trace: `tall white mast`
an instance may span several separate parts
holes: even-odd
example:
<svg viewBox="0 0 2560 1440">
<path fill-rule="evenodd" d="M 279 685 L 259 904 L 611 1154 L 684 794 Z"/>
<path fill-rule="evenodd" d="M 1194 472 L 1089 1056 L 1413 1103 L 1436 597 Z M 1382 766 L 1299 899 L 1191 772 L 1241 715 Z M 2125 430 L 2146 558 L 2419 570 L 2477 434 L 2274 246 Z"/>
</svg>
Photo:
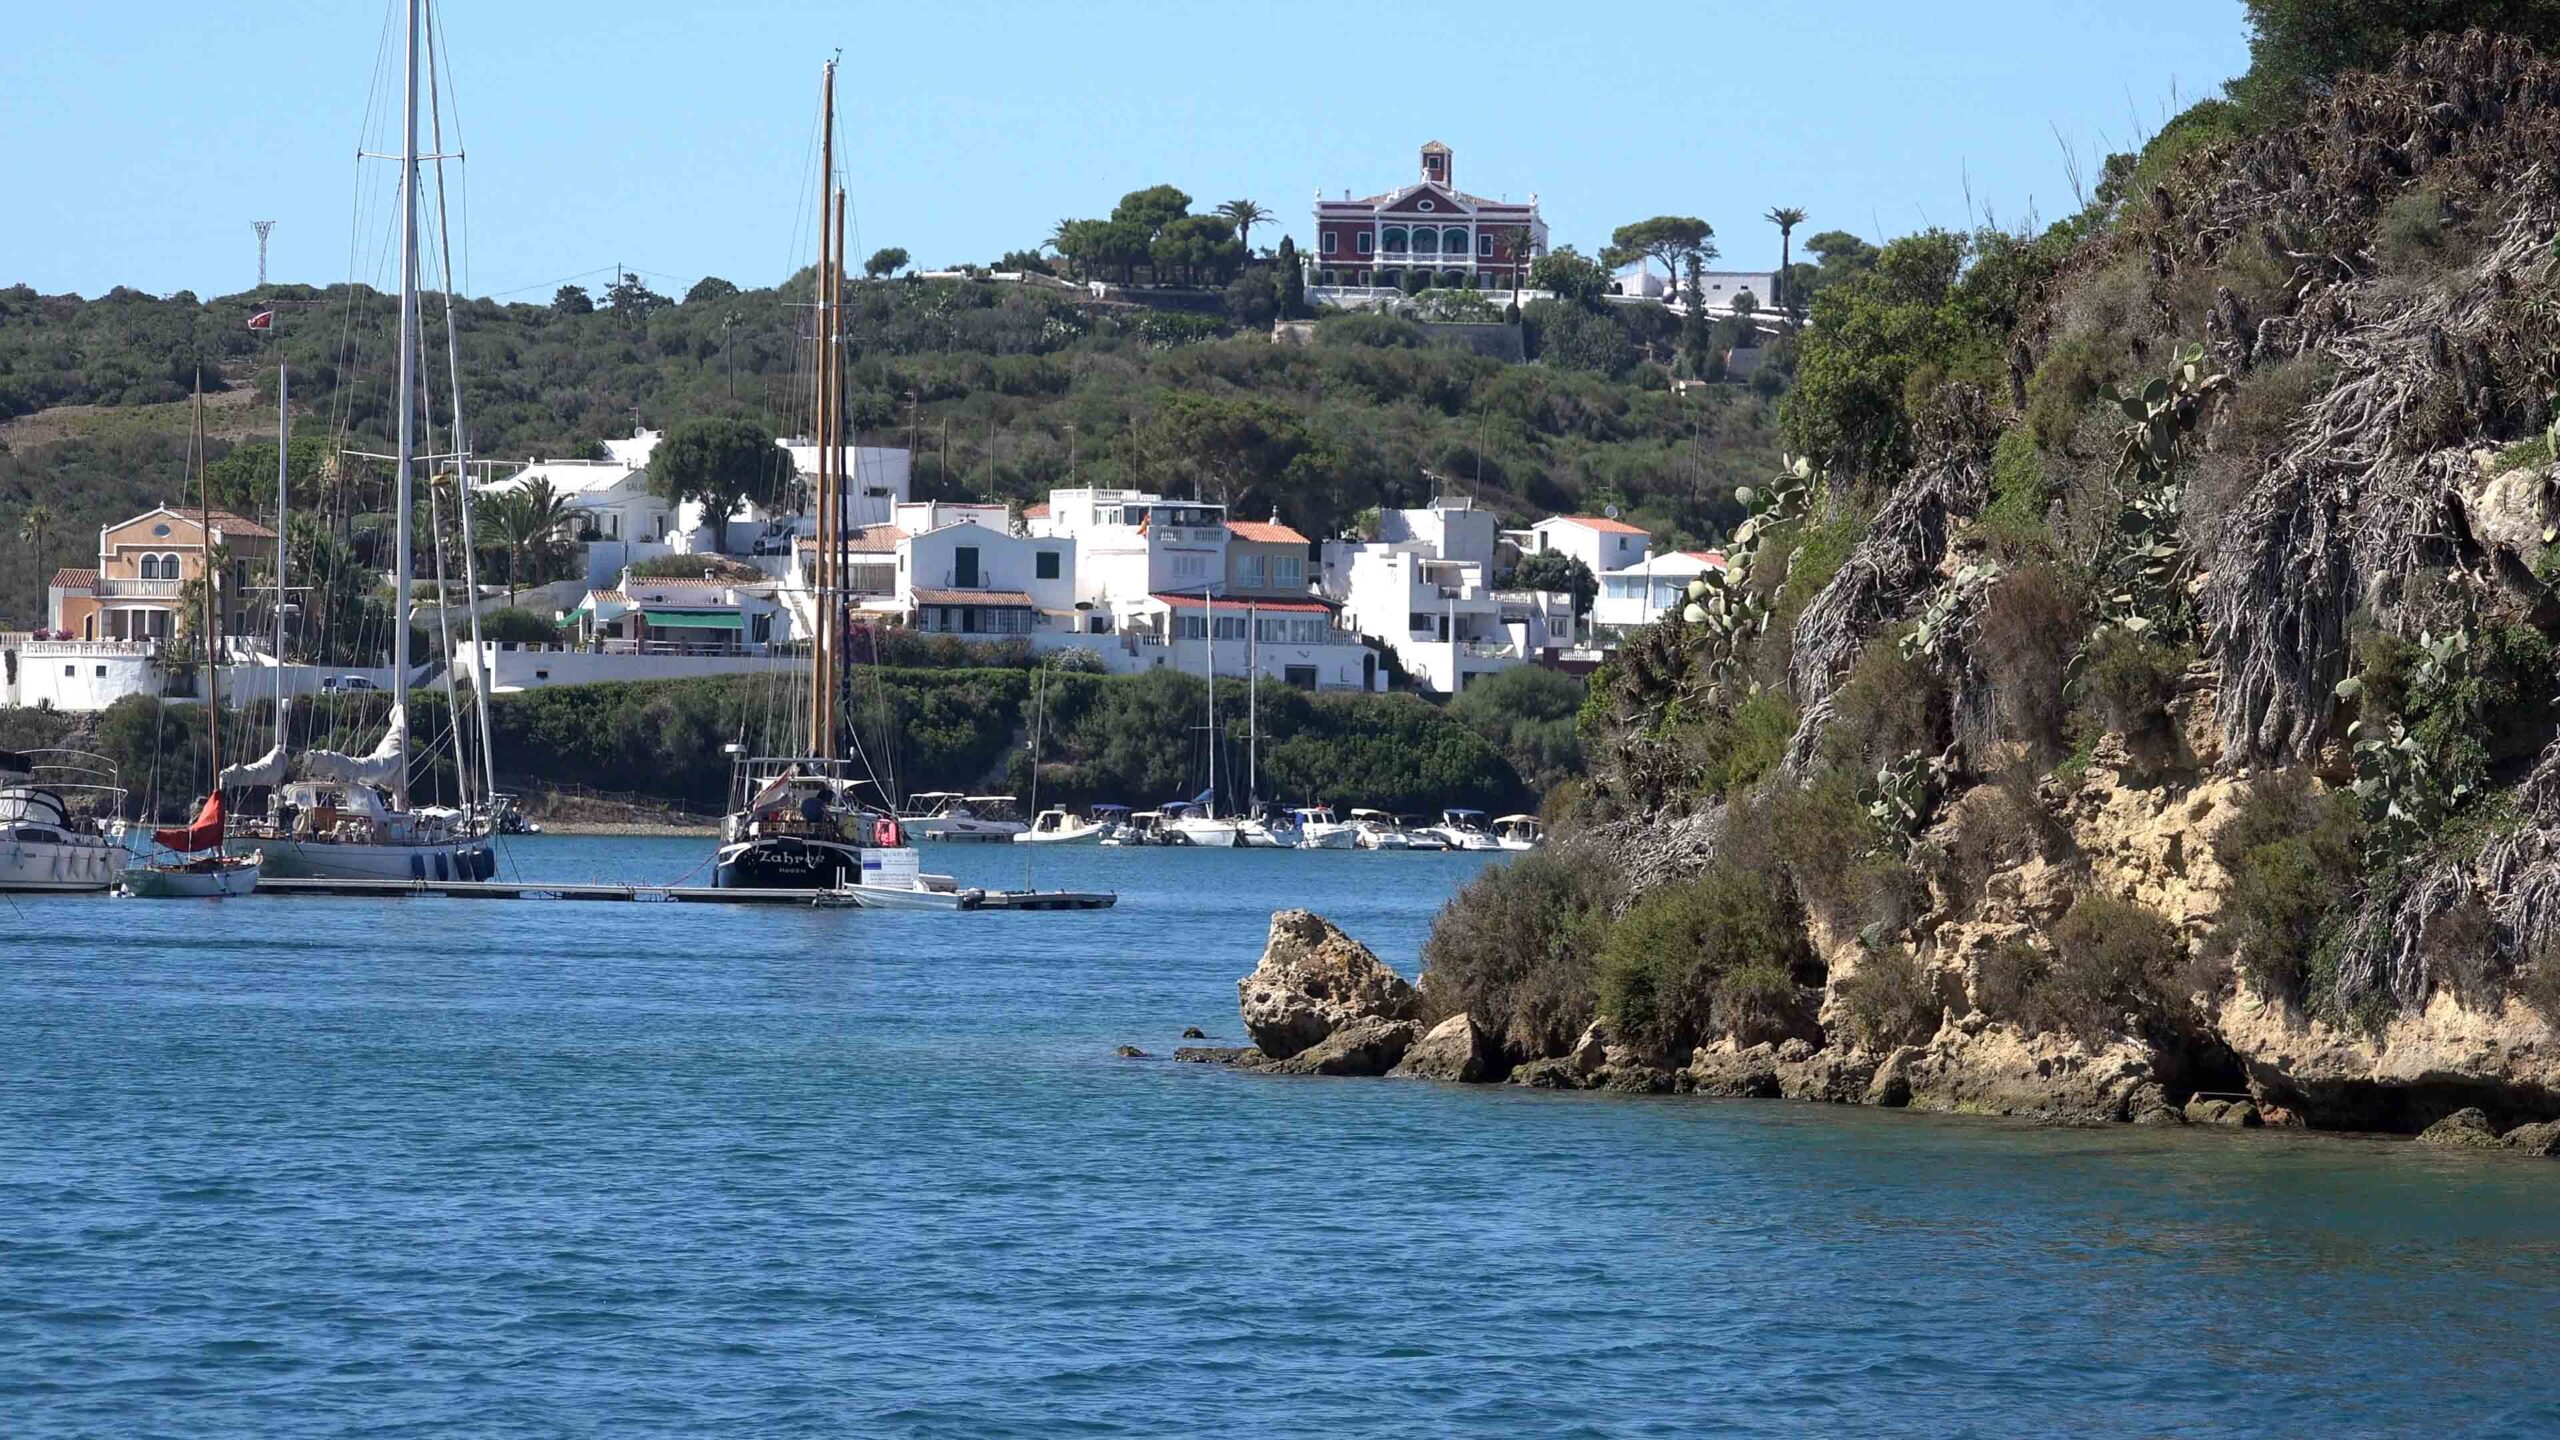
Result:
<svg viewBox="0 0 2560 1440">
<path fill-rule="evenodd" d="M 495 813 L 497 795 L 488 709 L 493 669 L 482 640 L 469 484 L 471 449 L 465 418 L 454 316 L 454 293 L 457 283 L 452 269 L 440 105 L 430 111 L 438 188 L 437 195 L 445 335 L 449 372 L 450 430 L 456 482 L 456 499 L 473 658 L 471 673 L 476 735 L 480 753 L 484 800 Z M 431 45 L 427 57 L 431 82 L 435 74 L 435 53 Z"/>
<path fill-rule="evenodd" d="M 397 405 L 397 469 L 395 509 L 395 598 L 393 646 L 393 729 L 401 741 L 401 753 L 392 777 L 393 809 L 408 809 L 408 767 L 405 738 L 410 663 L 409 626 L 413 577 L 412 537 L 418 332 L 417 267 L 418 132 L 420 0 L 407 0 L 404 44 L 405 98 L 400 179 L 401 238 Z"/>
<path fill-rule="evenodd" d="M 288 491 L 289 462 L 288 369 L 279 344 L 277 430 L 279 455 L 277 488 L 276 551 L 274 571 L 274 660 L 276 679 L 276 700 L 274 716 L 274 743 L 280 758 L 287 738 L 284 668 L 286 630 L 284 614 L 289 522 Z"/>
<path fill-rule="evenodd" d="M 1253 605 L 1248 601 L 1246 608 L 1248 636 L 1248 717 L 1249 722 L 1248 795 L 1249 815 L 1259 816 L 1258 765 L 1258 618 Z"/>
<path fill-rule="evenodd" d="M 1214 595 L 1204 589 L 1204 675 L 1207 687 L 1208 787 L 1209 798 L 1206 818 L 1218 819 L 1218 787 L 1217 782 L 1219 739 L 1215 710 L 1215 632 Z"/>
</svg>

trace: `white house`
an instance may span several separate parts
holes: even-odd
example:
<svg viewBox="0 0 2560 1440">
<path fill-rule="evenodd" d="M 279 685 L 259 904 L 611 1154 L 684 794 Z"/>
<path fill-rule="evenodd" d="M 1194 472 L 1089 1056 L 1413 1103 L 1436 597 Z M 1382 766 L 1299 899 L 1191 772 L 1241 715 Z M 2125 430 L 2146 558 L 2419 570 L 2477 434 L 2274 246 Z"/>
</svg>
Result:
<svg viewBox="0 0 2560 1440">
<path fill-rule="evenodd" d="M 1614 518 L 1591 516 L 1559 516 L 1541 520 L 1531 527 L 1522 546 L 1524 553 L 1560 553 L 1583 561 L 1595 577 L 1637 563 L 1650 553 L 1650 535 L 1642 528 Z"/>
<path fill-rule="evenodd" d="M 1210 668 L 1223 679 L 1258 674 L 1265 679 L 1315 690 L 1375 690 L 1384 688 L 1384 675 L 1377 652 L 1344 624 L 1335 607 L 1313 596 L 1295 598 L 1235 597 L 1169 592 L 1113 601 L 1111 633 L 1089 642 L 1114 674 L 1170 667 L 1195 676 Z"/>
<path fill-rule="evenodd" d="M 1035 537 L 1072 539 L 1077 547 L 1078 599 L 1100 606 L 1162 592 L 1203 594 L 1217 591 L 1227 583 L 1230 535 L 1223 506 L 1190 501 L 1170 501 L 1154 494 L 1130 490 L 1076 489 L 1052 491 L 1046 514 L 1025 516 L 1025 529 Z"/>
<path fill-rule="evenodd" d="M 1598 575 L 1600 589 L 1591 614 L 1594 627 L 1618 634 L 1653 623 L 1686 604 L 1686 587 L 1703 573 L 1724 569 L 1724 555 L 1714 551 L 1684 551 L 1651 556 L 1634 564 Z"/>
<path fill-rule="evenodd" d="M 959 520 L 900 541 L 896 554 L 898 598 L 917 631 L 982 639 L 1089 636 L 1088 612 L 1077 610 L 1077 549 L 1074 541 L 1053 537 L 1021 537 L 974 520 Z"/>
<path fill-rule="evenodd" d="M 1704 271 L 1701 276 L 1701 291 L 1708 312 L 1729 314 L 1738 295 L 1745 293 L 1752 295 L 1756 311 L 1772 311 L 1777 279 L 1775 272 Z M 1616 292 L 1621 297 L 1675 301 L 1685 301 L 1686 275 L 1668 277 L 1655 271 L 1652 262 L 1641 262 L 1623 269 L 1616 277 Z"/>
</svg>

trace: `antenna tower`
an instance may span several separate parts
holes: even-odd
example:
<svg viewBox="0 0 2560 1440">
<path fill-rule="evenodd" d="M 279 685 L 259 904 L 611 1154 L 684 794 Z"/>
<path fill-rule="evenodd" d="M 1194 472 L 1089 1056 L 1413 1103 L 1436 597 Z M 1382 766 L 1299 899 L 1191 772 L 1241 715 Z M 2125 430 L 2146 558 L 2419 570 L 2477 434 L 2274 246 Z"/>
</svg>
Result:
<svg viewBox="0 0 2560 1440">
<path fill-rule="evenodd" d="M 258 238 L 258 260 L 257 283 L 260 290 L 267 286 L 267 257 L 270 232 L 277 223 L 273 220 L 257 220 L 252 222 Z"/>
</svg>

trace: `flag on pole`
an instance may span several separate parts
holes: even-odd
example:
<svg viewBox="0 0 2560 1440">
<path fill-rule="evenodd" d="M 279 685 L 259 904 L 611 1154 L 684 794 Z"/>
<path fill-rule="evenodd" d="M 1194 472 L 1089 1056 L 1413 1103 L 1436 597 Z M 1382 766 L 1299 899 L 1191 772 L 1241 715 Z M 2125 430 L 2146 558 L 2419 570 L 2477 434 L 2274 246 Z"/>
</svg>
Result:
<svg viewBox="0 0 2560 1440">
<path fill-rule="evenodd" d="M 270 309 L 259 312 L 251 317 L 247 323 L 247 328 L 254 331 L 266 331 L 271 329 L 274 318 L 274 311 Z"/>
</svg>

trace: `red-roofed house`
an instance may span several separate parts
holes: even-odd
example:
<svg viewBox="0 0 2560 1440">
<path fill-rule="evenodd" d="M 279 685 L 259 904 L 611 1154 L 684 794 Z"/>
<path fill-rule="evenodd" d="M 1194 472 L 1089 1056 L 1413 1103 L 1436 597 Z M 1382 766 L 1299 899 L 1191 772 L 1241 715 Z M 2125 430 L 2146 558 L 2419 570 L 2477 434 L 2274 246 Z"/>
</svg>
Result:
<svg viewBox="0 0 2560 1440">
<path fill-rule="evenodd" d="M 1556 516 L 1538 522 L 1530 528 L 1531 543 L 1525 548 L 1534 552 L 1559 552 L 1583 561 L 1596 577 L 1643 561 L 1650 552 L 1650 537 L 1643 528 L 1614 518 L 1598 516 Z"/>
<path fill-rule="evenodd" d="M 1510 289 L 1534 258 L 1548 253 L 1548 233 L 1534 193 L 1526 203 L 1492 199 L 1458 190 L 1454 184 L 1454 156 L 1449 147 L 1434 140 L 1421 148 L 1418 181 L 1381 194 L 1335 200 L 1318 197 L 1315 209 L 1316 244 L 1308 259 L 1311 284 L 1330 287 L 1397 286 L 1409 272 L 1424 274 L 1434 286 Z"/>
<path fill-rule="evenodd" d="M 1599 576 L 1600 590 L 1591 615 L 1596 628 L 1619 633 L 1653 623 L 1684 605 L 1687 586 L 1705 572 L 1723 570 L 1726 560 L 1720 551 L 1697 550 L 1665 553 Z"/>
</svg>

